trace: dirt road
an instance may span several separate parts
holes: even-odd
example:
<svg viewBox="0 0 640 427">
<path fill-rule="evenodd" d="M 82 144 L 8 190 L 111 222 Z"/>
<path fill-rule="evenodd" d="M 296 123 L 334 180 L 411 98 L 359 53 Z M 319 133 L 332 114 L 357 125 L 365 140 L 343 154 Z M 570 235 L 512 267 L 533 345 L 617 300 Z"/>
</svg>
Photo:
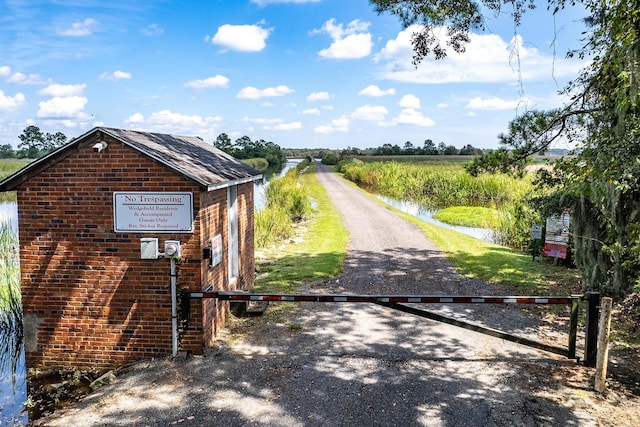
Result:
<svg viewBox="0 0 640 427">
<path fill-rule="evenodd" d="M 181 361 L 158 360 L 138 364 L 129 372 L 64 412 L 41 421 L 46 426 L 138 425 L 241 426 L 551 426 L 630 425 L 623 415 L 606 423 L 596 404 L 599 398 L 588 390 L 583 368 L 577 370 L 574 362 L 494 338 L 365 303 L 351 304 L 305 303 L 281 323 L 258 322 L 243 335 L 230 336 L 205 356 Z M 350 232 L 349 252 L 344 274 L 308 291 L 362 293 L 499 294 L 504 291 L 481 282 L 461 278 L 432 243 L 417 230 L 319 166 L 319 177 L 339 209 Z M 511 307 L 467 306 L 435 309 L 495 327 L 500 327 L 531 336 L 540 330 L 535 318 Z"/>
</svg>

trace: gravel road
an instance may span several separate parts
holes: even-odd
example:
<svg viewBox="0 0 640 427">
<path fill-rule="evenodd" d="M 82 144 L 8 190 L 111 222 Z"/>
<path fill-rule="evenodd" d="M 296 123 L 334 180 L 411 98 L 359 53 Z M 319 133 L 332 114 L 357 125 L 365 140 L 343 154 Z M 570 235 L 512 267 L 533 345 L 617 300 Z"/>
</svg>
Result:
<svg viewBox="0 0 640 427">
<path fill-rule="evenodd" d="M 117 380 L 63 411 L 40 421 L 39 425 L 56 426 L 139 425 L 240 426 L 578 426 L 603 425 L 593 404 L 598 398 L 588 391 L 578 375 L 586 370 L 560 357 L 494 338 L 367 303 L 303 303 L 279 322 L 253 321 L 250 326 L 226 331 L 217 345 L 204 356 L 175 361 L 160 360 L 139 362 Z M 438 250 L 416 227 L 402 220 L 318 165 L 318 176 L 342 214 L 351 236 L 344 274 L 321 285 L 308 286 L 308 291 L 378 294 L 502 294 L 503 290 L 484 283 L 460 277 Z M 436 311 L 545 340 L 555 339 L 558 335 L 534 316 L 515 307 L 483 306 L 432 307 Z M 567 345 L 562 334 L 554 345 Z M 626 425 L 623 417 L 611 425 Z"/>
</svg>

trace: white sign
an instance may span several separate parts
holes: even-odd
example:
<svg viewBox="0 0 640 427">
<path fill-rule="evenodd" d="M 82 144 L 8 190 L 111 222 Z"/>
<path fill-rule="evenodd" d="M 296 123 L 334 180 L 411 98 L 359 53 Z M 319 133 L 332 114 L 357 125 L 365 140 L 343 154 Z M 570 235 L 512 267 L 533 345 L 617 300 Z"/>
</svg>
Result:
<svg viewBox="0 0 640 427">
<path fill-rule="evenodd" d="M 189 233 L 193 232 L 193 193 L 185 193 L 124 192 L 114 192 L 113 196 L 114 210 L 114 232 L 182 232 Z"/>
<path fill-rule="evenodd" d="M 542 237 L 542 225 L 538 224 L 533 224 L 531 228 L 531 238 L 534 239 L 541 239 Z"/>
<path fill-rule="evenodd" d="M 211 239 L 212 246 L 211 265 L 212 267 L 218 265 L 222 260 L 223 252 L 222 237 L 221 235 L 217 235 Z"/>
<path fill-rule="evenodd" d="M 545 242 L 555 242 L 568 243 L 569 239 L 570 216 L 569 212 L 565 211 L 561 216 L 557 216 L 548 217 L 546 223 L 546 229 Z"/>
</svg>

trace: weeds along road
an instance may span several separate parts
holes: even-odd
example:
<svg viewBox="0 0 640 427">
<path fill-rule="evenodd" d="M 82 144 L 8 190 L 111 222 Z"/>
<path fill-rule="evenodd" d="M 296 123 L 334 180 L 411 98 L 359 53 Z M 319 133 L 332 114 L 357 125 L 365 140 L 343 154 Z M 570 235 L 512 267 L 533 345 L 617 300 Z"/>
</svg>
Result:
<svg viewBox="0 0 640 427">
<path fill-rule="evenodd" d="M 179 361 L 162 360 L 145 362 L 62 413 L 42 421 L 42 425 L 77 425 L 343 426 L 579 426 L 599 425 L 590 400 L 577 395 L 576 387 L 559 382 L 557 373 L 576 369 L 575 362 L 494 338 L 367 303 L 303 303 L 281 320 L 254 322 L 251 327 L 225 340 L 205 356 Z M 320 286 L 308 286 L 307 291 L 382 294 L 501 294 L 504 290 L 459 277 L 436 247 L 415 228 L 318 165 L 318 177 L 342 214 L 351 236 L 344 274 Z M 432 307 L 437 311 L 536 338 L 539 329 L 534 316 L 523 314 L 517 307 L 483 306 Z M 616 425 L 625 425 L 622 417 Z"/>
</svg>

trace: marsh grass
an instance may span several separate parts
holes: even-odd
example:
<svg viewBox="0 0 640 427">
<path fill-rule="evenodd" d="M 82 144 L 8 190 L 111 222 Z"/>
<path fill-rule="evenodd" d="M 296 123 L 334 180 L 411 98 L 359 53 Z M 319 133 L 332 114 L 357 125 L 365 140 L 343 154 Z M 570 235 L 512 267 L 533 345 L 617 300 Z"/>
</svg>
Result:
<svg viewBox="0 0 640 427">
<path fill-rule="evenodd" d="M 301 166 L 297 167 L 288 171 L 285 176 L 271 180 L 265 191 L 266 204 L 264 209 L 258 210 L 255 214 L 255 232 L 254 232 L 256 248 L 261 249 L 282 241 L 292 236 L 294 224 L 308 217 L 313 212 L 310 198 L 305 187 L 298 182 L 300 175 Z"/>
<path fill-rule="evenodd" d="M 22 339 L 22 310 L 20 288 L 17 234 L 8 223 L 0 223 L 0 371 L 15 372 L 21 351 Z"/>
<path fill-rule="evenodd" d="M 529 179 L 516 179 L 503 174 L 472 177 L 464 170 L 462 162 L 399 163 L 393 162 L 350 162 L 341 165 L 339 170 L 346 178 L 371 191 L 400 200 L 412 200 L 428 207 L 437 209 L 453 206 L 476 206 L 494 208 L 509 204 L 521 197 L 528 191 L 531 185 Z"/>
<path fill-rule="evenodd" d="M 31 159 L 0 159 L 0 181 L 22 168 L 32 161 Z M 16 202 L 16 192 L 2 192 L 0 195 L 0 202 Z"/>
</svg>

